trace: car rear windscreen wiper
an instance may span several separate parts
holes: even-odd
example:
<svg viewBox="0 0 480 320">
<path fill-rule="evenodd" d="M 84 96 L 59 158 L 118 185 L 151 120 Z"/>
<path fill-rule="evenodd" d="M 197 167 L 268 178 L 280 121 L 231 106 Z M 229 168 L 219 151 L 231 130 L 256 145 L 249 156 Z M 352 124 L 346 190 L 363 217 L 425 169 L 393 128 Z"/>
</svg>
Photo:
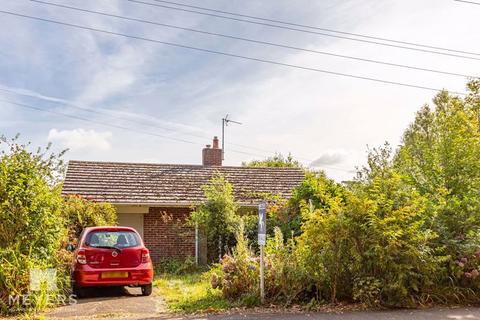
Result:
<svg viewBox="0 0 480 320">
<path fill-rule="evenodd" d="M 112 249 L 116 250 L 121 251 L 121 249 L 117 247 L 113 246 L 91 246 L 90 244 L 91 247 L 96 248 L 111 249 Z"/>
</svg>

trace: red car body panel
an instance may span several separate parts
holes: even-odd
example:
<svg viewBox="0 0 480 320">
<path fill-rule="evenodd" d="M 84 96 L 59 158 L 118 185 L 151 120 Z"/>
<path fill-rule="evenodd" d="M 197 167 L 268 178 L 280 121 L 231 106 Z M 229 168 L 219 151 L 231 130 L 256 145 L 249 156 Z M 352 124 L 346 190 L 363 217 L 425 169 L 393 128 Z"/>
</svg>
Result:
<svg viewBox="0 0 480 320">
<path fill-rule="evenodd" d="M 88 286 L 121 286 L 125 285 L 138 286 L 152 284 L 154 272 L 152 263 L 148 253 L 148 249 L 144 246 L 143 241 L 134 228 L 126 227 L 89 227 L 84 230 L 79 240 L 77 249 L 74 252 L 74 260 L 72 264 L 72 275 L 75 285 L 83 287 Z M 86 245 L 86 239 L 93 233 L 102 231 L 111 232 L 119 231 L 130 232 L 135 233 L 139 242 L 137 246 L 119 249 L 107 248 L 98 248 Z"/>
</svg>

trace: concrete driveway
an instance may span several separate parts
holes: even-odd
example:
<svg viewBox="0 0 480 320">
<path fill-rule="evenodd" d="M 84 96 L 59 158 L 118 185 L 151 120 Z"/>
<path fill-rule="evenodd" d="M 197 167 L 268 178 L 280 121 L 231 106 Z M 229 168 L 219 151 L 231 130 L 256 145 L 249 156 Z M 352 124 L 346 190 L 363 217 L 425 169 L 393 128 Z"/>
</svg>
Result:
<svg viewBox="0 0 480 320">
<path fill-rule="evenodd" d="M 142 296 L 140 288 L 91 288 L 87 293 L 87 298 L 79 299 L 77 304 L 70 305 L 57 308 L 45 314 L 46 319 L 93 319 L 97 318 L 110 319 L 142 319 L 156 317 L 164 314 L 165 308 L 161 298 L 154 293 L 150 296 L 146 297 Z"/>
</svg>

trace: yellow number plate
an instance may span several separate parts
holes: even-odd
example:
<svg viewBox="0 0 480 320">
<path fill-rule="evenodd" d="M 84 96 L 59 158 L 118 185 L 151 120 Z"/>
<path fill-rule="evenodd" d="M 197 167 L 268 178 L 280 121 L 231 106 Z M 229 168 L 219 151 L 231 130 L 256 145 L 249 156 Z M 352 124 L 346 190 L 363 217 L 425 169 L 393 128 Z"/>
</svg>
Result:
<svg viewBox="0 0 480 320">
<path fill-rule="evenodd" d="M 128 272 L 102 272 L 101 277 L 102 278 L 128 278 Z"/>
</svg>

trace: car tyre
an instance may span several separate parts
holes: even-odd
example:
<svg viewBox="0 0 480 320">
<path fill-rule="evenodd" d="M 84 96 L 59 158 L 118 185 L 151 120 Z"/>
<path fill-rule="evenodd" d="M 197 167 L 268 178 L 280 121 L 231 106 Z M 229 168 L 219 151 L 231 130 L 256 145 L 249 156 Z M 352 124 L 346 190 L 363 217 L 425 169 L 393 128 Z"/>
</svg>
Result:
<svg viewBox="0 0 480 320">
<path fill-rule="evenodd" d="M 153 287 L 151 283 L 150 284 L 141 286 L 141 291 L 143 296 L 150 296 L 152 292 Z"/>
<path fill-rule="evenodd" d="M 86 295 L 85 288 L 81 287 L 77 285 L 73 285 L 72 287 L 72 291 L 74 295 L 76 295 L 77 298 L 84 298 Z"/>
</svg>

